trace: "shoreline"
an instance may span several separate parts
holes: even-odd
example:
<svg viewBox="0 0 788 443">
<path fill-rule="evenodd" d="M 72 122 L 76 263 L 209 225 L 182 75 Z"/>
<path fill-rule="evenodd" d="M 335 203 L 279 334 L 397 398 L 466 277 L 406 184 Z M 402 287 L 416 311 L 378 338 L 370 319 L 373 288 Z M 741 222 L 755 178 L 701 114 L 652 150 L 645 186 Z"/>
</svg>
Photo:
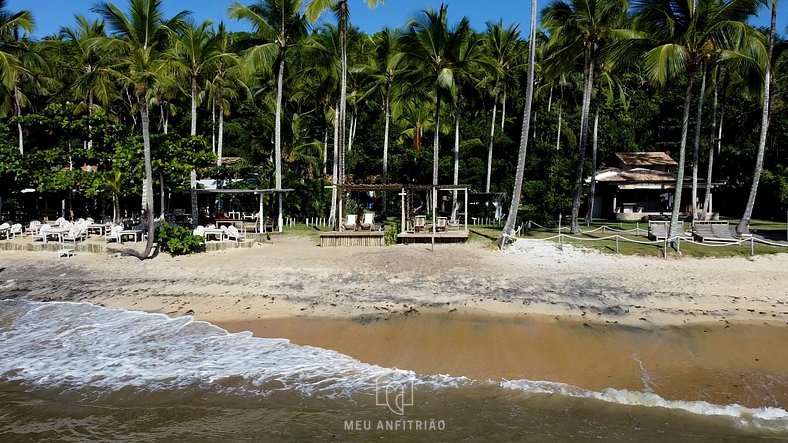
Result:
<svg viewBox="0 0 788 443">
<path fill-rule="evenodd" d="M 517 244 L 506 252 L 491 251 L 480 244 L 443 245 L 433 251 L 417 245 L 380 248 L 320 248 L 304 237 L 274 237 L 274 244 L 179 257 L 162 256 L 150 261 L 110 254 L 82 254 L 63 260 L 46 253 L 0 251 L 0 298 L 18 298 L 36 301 L 68 301 L 163 314 L 173 317 L 188 315 L 234 332 L 249 330 L 258 337 L 285 338 L 297 344 L 316 346 L 341 352 L 365 362 L 428 374 L 441 373 L 475 379 L 554 381 L 596 391 L 610 388 L 656 393 L 667 399 L 788 408 L 788 351 L 783 344 L 788 342 L 788 254 L 743 258 L 670 260 L 611 256 L 567 246 L 561 251 L 545 241 Z"/>
<path fill-rule="evenodd" d="M 433 313 L 400 315 L 379 320 L 297 317 L 213 323 L 231 332 L 251 331 L 258 338 L 288 338 L 292 343 L 330 349 L 377 366 L 410 370 L 422 375 L 447 375 L 478 380 L 504 381 L 521 379 L 563 383 L 591 391 L 602 391 L 608 388 L 638 392 L 652 392 L 668 400 L 701 401 L 722 405 L 735 403 L 748 407 L 773 407 L 788 408 L 788 371 L 788 350 L 782 345 L 788 341 L 788 328 L 750 323 L 739 323 L 652 327 L 632 327 L 610 324 L 600 324 L 532 315 L 525 318 L 498 315 Z"/>
</svg>

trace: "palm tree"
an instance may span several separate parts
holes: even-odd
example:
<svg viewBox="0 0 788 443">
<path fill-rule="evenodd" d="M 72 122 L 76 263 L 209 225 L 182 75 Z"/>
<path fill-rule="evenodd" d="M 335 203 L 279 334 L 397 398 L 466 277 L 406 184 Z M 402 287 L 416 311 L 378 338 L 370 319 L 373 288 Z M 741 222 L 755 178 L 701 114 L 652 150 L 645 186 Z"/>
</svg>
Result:
<svg viewBox="0 0 788 443">
<path fill-rule="evenodd" d="M 588 138 L 590 107 L 596 69 L 600 59 L 606 53 L 609 43 L 621 37 L 631 35 L 630 31 L 621 27 L 627 8 L 627 2 L 619 0 L 555 0 L 542 11 L 542 23 L 550 32 L 549 48 L 552 50 L 545 63 L 549 65 L 559 65 L 566 69 L 581 64 L 584 78 L 577 163 L 575 176 L 574 195 L 571 216 L 571 233 L 580 233 L 580 228 L 578 219 L 582 195 L 583 169 Z"/>
<path fill-rule="evenodd" d="M 97 102 L 107 107 L 116 96 L 114 82 L 109 67 L 111 63 L 111 55 L 97 44 L 106 37 L 104 21 L 90 21 L 83 16 L 76 15 L 76 26 L 61 28 L 60 35 L 74 43 L 77 59 L 73 65 L 77 71 L 77 77 L 72 86 L 74 92 L 81 102 L 75 109 L 75 112 L 83 112 L 87 110 L 89 116 L 92 116 Z M 92 134 L 86 142 L 87 149 L 92 149 Z"/>
<path fill-rule="evenodd" d="M 745 22 L 756 10 L 757 0 L 731 0 L 724 2 L 709 0 L 700 1 L 696 4 L 674 0 L 641 0 L 636 3 L 635 25 L 646 32 L 653 47 L 644 54 L 645 70 L 651 82 L 660 85 L 665 85 L 668 81 L 683 75 L 686 79 L 686 89 L 683 113 L 677 177 L 672 208 L 670 238 L 680 234 L 679 218 L 684 181 L 686 148 L 693 83 L 695 75 L 704 69 L 704 64 L 711 54 L 730 45 L 731 37 L 748 28 Z"/>
<path fill-rule="evenodd" d="M 129 0 L 128 15 L 110 2 L 99 2 L 92 11 L 103 17 L 116 38 L 110 40 L 109 44 L 118 48 L 124 58 L 115 72 L 123 83 L 132 89 L 140 115 L 144 149 L 143 211 L 147 217 L 148 229 L 146 247 L 140 258 L 145 259 L 149 257 L 153 248 L 155 230 L 154 218 L 149 110 L 149 100 L 159 77 L 166 68 L 164 53 L 172 35 L 183 27 L 183 20 L 189 14 L 184 10 L 170 19 L 165 18 L 161 0 Z"/>
<path fill-rule="evenodd" d="M 518 159 L 517 169 L 511 203 L 506 223 L 502 232 L 496 243 L 501 249 L 514 235 L 514 231 L 520 204 L 524 175 L 528 141 L 530 130 L 531 109 L 532 105 L 534 88 L 536 56 L 536 28 L 537 0 L 531 0 L 531 17 L 529 39 L 529 60 L 528 77 L 526 87 L 526 98 Z"/>
<path fill-rule="evenodd" d="M 211 77 L 207 84 L 212 107 L 218 106 L 218 138 L 216 146 L 217 165 L 222 165 L 224 132 L 224 118 L 230 114 L 230 101 L 235 99 L 239 96 L 235 88 L 248 89 L 241 79 L 241 73 L 239 69 L 239 56 L 233 51 L 234 40 L 233 35 L 227 32 L 224 23 L 220 23 L 216 35 L 217 44 L 210 61 L 210 73 Z"/>
<path fill-rule="evenodd" d="M 428 10 L 423 11 L 421 18 L 410 26 L 409 32 L 403 40 L 404 50 L 407 59 L 412 68 L 410 81 L 423 86 L 432 85 L 435 102 L 435 126 L 433 148 L 433 172 L 432 179 L 433 185 L 438 185 L 439 145 L 439 136 L 441 125 L 441 102 L 444 94 L 455 92 L 456 80 L 460 66 L 457 62 L 457 57 L 461 52 L 461 47 L 470 37 L 470 29 L 468 19 L 464 18 L 450 31 L 447 25 L 447 9 L 446 5 L 441 5 L 440 11 Z"/>
<path fill-rule="evenodd" d="M 190 136 L 197 136 L 197 105 L 200 79 L 204 72 L 210 70 L 209 64 L 217 61 L 215 55 L 219 41 L 216 34 L 212 28 L 212 21 L 206 20 L 198 26 L 189 21 L 182 32 L 178 35 L 168 54 L 172 66 L 177 72 L 182 73 L 187 80 L 191 106 L 191 121 Z"/>
<path fill-rule="evenodd" d="M 338 168 L 334 184 L 344 184 L 345 154 L 346 138 L 345 134 L 347 107 L 347 76 L 348 72 L 347 59 L 347 42 L 349 11 L 348 0 L 311 0 L 306 9 L 305 14 L 310 23 L 315 23 L 325 10 L 332 9 L 338 18 L 340 45 L 340 93 L 338 114 L 339 114 L 337 142 L 340 149 L 337 156 Z M 384 0 L 365 0 L 368 7 L 373 8 Z M 336 198 L 337 203 L 331 203 L 341 205 L 342 197 L 338 192 Z M 338 228 L 340 221 L 336 219 Z"/>
<path fill-rule="evenodd" d="M 286 59 L 290 49 L 298 45 L 306 37 L 308 28 L 306 20 L 300 13 L 302 0 L 264 0 L 247 7 L 236 2 L 229 10 L 230 18 L 247 21 L 251 24 L 259 38 L 266 42 L 248 49 L 246 56 L 247 63 L 255 67 L 275 67 L 277 78 L 277 89 L 275 119 L 275 188 L 280 192 L 282 188 L 281 151 L 282 136 L 281 131 L 281 121 L 283 94 L 283 83 Z M 283 232 L 282 193 L 278 192 L 278 231 Z"/>
<path fill-rule="evenodd" d="M 502 87 L 501 80 L 517 67 L 522 57 L 519 42 L 520 31 L 518 25 L 510 25 L 504 29 L 503 22 L 500 21 L 496 23 L 488 22 L 487 27 L 485 48 L 488 54 L 502 74 L 494 76 L 492 84 L 493 105 L 487 163 L 487 171 L 485 189 L 486 194 L 490 192 L 491 176 L 496 120 L 497 107 Z M 502 115 L 502 119 L 506 117 Z"/>
<path fill-rule="evenodd" d="M 5 92 L 6 100 L 14 115 L 20 117 L 25 98 L 20 89 L 21 76 L 31 75 L 25 64 L 24 60 L 31 51 L 25 42 L 20 41 L 20 30 L 29 33 L 33 30 L 34 22 L 31 12 L 26 10 L 14 13 L 6 11 L 6 0 L 0 0 L 0 84 Z M 19 154 L 24 154 L 23 130 L 21 122 L 17 120 Z"/>
<path fill-rule="evenodd" d="M 737 231 L 741 234 L 749 234 L 749 223 L 751 219 L 760 178 L 763 169 L 763 165 L 767 136 L 769 125 L 769 114 L 771 79 L 771 65 L 773 61 L 774 50 L 776 35 L 777 0 L 771 0 L 771 20 L 769 33 L 768 52 L 768 61 L 765 68 L 763 89 L 761 127 L 758 149 L 751 187 L 744 213 L 737 227 Z"/>
</svg>

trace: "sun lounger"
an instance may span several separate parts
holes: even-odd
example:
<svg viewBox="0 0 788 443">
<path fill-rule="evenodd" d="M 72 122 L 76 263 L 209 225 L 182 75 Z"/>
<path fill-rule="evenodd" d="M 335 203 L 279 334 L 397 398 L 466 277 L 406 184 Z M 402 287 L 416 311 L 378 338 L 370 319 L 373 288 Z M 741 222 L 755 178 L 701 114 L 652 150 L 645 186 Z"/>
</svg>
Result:
<svg viewBox="0 0 788 443">
<path fill-rule="evenodd" d="M 737 242 L 739 239 L 734 235 L 728 222 L 696 222 L 693 235 L 696 241 L 703 242 Z"/>
<path fill-rule="evenodd" d="M 361 229 L 362 230 L 366 230 L 370 231 L 373 230 L 374 224 L 374 213 L 368 212 L 364 213 L 364 217 L 363 220 L 360 225 Z"/>
<path fill-rule="evenodd" d="M 344 225 L 344 229 L 347 230 L 356 230 L 357 228 L 357 215 L 353 214 L 348 214 L 346 217 L 346 222 Z"/>
<path fill-rule="evenodd" d="M 436 220 L 436 232 L 446 232 L 447 228 L 447 218 L 445 217 L 437 217 Z"/>
</svg>

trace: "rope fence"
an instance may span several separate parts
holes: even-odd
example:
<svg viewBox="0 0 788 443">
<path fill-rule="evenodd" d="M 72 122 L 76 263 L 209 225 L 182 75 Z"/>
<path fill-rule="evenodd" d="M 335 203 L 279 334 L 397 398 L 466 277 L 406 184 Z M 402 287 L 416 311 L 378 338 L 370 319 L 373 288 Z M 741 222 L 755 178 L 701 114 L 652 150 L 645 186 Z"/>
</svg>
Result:
<svg viewBox="0 0 788 443">
<path fill-rule="evenodd" d="M 620 253 L 620 242 L 648 245 L 661 245 L 663 250 L 663 257 L 668 258 L 668 246 L 674 247 L 677 252 L 681 255 L 681 242 L 688 243 L 704 247 L 717 248 L 721 247 L 740 246 L 749 243 L 751 256 L 755 256 L 755 244 L 762 244 L 767 246 L 788 248 L 788 243 L 779 243 L 751 236 L 721 243 L 698 242 L 690 238 L 680 236 L 668 237 L 661 240 L 637 240 L 617 234 L 603 237 L 580 237 L 562 232 L 569 231 L 568 227 L 561 226 L 561 218 L 560 216 L 556 235 L 542 238 L 522 238 L 520 235 L 524 227 L 526 232 L 534 230 L 549 232 L 556 230 L 556 228 L 548 228 L 530 220 L 519 226 L 515 231 L 517 239 L 527 241 L 531 240 L 542 241 L 558 239 L 560 249 L 563 250 L 564 239 L 584 242 L 587 241 L 592 242 L 614 240 L 616 253 Z M 586 231 L 581 230 L 581 234 L 585 235 L 600 231 L 607 231 L 625 233 L 631 232 L 640 235 L 641 230 L 644 234 L 648 234 L 648 229 L 641 229 L 639 225 L 634 229 L 626 229 L 613 227 L 605 225 Z"/>
</svg>

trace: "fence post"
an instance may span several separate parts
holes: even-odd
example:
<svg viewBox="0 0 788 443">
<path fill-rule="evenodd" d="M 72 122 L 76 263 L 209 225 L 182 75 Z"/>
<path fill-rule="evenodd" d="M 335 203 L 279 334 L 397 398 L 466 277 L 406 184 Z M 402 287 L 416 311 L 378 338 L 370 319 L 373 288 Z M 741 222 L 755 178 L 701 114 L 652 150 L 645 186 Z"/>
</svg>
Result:
<svg viewBox="0 0 788 443">
<path fill-rule="evenodd" d="M 667 232 L 663 243 L 663 256 L 666 260 L 667 258 Z"/>
<path fill-rule="evenodd" d="M 750 237 L 751 249 L 751 256 L 754 256 L 754 236 L 752 236 Z"/>
<path fill-rule="evenodd" d="M 616 242 L 616 253 L 619 254 L 619 236 L 617 235 L 615 236 Z"/>
<path fill-rule="evenodd" d="M 640 221 L 636 222 L 636 235 L 639 235 L 639 222 Z"/>
<path fill-rule="evenodd" d="M 680 241 L 681 237 L 679 236 L 680 237 L 676 237 L 676 249 L 678 254 L 681 255 L 680 246 Z"/>
</svg>

